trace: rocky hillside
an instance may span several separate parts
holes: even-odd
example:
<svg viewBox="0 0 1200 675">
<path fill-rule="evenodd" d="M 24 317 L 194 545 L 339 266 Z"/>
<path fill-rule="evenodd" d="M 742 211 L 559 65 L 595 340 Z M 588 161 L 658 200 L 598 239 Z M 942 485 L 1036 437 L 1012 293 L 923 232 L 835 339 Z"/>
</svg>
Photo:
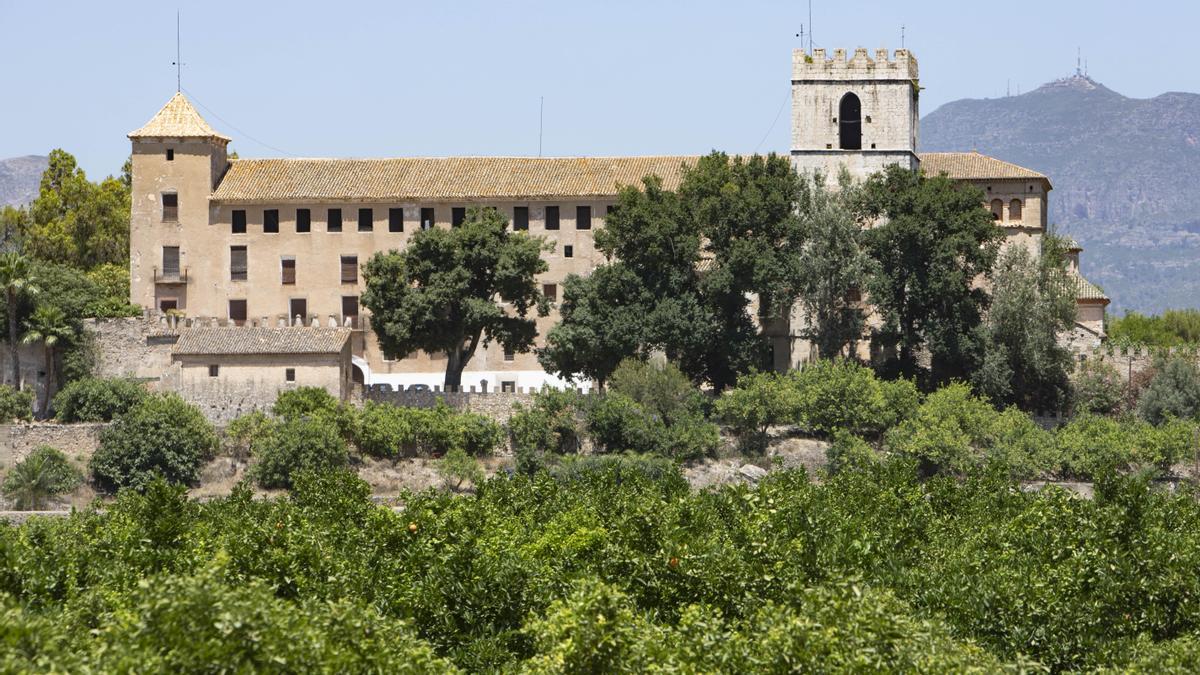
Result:
<svg viewBox="0 0 1200 675">
<path fill-rule="evenodd" d="M 41 176 L 47 166 L 48 160 L 45 156 L 30 155 L 22 157 L 18 157 L 0 160 L 0 207 L 7 205 L 18 206 L 28 203 L 37 197 Z"/>
<path fill-rule="evenodd" d="M 1168 93 L 1149 99 L 1130 99 L 1087 77 L 1077 76 L 1049 83 L 1026 94 L 997 99 L 961 100 L 944 105 L 921 120 L 921 149 L 925 151 L 975 150 L 1046 173 L 1055 187 L 1050 199 L 1050 221 L 1084 245 L 1083 271 L 1114 299 L 1110 310 L 1156 312 L 1172 307 L 1200 307 L 1200 94 Z"/>
</svg>

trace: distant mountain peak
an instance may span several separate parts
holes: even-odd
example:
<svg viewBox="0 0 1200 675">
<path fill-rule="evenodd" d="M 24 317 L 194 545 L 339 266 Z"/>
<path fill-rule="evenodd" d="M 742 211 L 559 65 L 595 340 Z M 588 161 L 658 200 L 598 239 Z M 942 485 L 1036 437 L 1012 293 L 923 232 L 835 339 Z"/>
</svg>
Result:
<svg viewBox="0 0 1200 675">
<path fill-rule="evenodd" d="M 1029 93 L 1060 93 L 1066 91 L 1088 93 L 1102 93 L 1121 96 L 1087 75 L 1077 73 L 1073 75 L 1048 82 Z"/>
</svg>

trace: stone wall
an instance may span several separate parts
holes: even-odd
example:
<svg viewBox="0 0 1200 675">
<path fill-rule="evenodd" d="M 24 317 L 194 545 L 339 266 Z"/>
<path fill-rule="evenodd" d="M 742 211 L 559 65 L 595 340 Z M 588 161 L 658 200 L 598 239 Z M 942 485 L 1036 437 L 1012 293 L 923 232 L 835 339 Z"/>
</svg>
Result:
<svg viewBox="0 0 1200 675">
<path fill-rule="evenodd" d="M 5 472 L 15 464 L 23 459 L 35 448 L 42 445 L 47 445 L 57 448 L 81 468 L 85 468 L 88 461 L 99 445 L 100 434 L 109 424 L 103 423 L 59 424 L 47 423 L 0 425 L 0 471 Z"/>
<path fill-rule="evenodd" d="M 533 396 L 539 389 L 531 388 L 520 388 L 515 392 L 444 392 L 438 391 L 416 392 L 409 391 L 399 392 L 390 392 L 368 391 L 365 399 L 406 407 L 433 408 L 439 399 L 454 409 L 484 415 L 502 424 L 507 422 L 512 414 L 514 405 L 519 403 L 528 406 L 532 404 Z"/>
<path fill-rule="evenodd" d="M 154 317 L 148 313 L 142 317 L 85 320 L 85 328 L 93 335 L 95 352 L 95 375 L 103 377 L 129 377 L 156 380 L 171 367 L 171 350 L 178 336 L 176 329 L 163 317 Z"/>
<path fill-rule="evenodd" d="M 1200 366 L 1200 352 L 1193 348 L 1180 348 L 1168 349 L 1139 346 L 1120 347 L 1107 344 L 1076 356 L 1081 361 L 1086 360 L 1099 361 L 1113 366 L 1124 380 L 1131 375 L 1152 367 L 1157 359 L 1175 356 L 1187 357 Z"/>
</svg>

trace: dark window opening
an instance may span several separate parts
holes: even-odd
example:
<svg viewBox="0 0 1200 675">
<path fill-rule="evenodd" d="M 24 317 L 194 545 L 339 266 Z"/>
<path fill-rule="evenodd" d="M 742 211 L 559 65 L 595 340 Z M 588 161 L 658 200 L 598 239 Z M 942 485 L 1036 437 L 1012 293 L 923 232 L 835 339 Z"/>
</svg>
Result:
<svg viewBox="0 0 1200 675">
<path fill-rule="evenodd" d="M 232 234 L 242 234 L 246 233 L 247 223 L 245 210 L 234 210 L 232 213 Z"/>
<path fill-rule="evenodd" d="M 208 366 L 208 373 L 210 377 L 219 377 L 219 365 L 213 364 Z"/>
<path fill-rule="evenodd" d="M 426 207 L 421 209 L 421 221 L 420 226 L 422 230 L 427 230 L 433 228 L 435 225 L 435 209 L 431 207 Z"/>
<path fill-rule="evenodd" d="M 576 211 L 576 228 L 580 230 L 590 230 L 592 225 L 592 211 L 591 206 L 577 206 Z"/>
<path fill-rule="evenodd" d="M 296 378 L 296 372 L 295 368 L 285 368 L 285 380 L 288 382 L 295 382 Z"/>
<path fill-rule="evenodd" d="M 557 284 L 543 284 L 543 294 L 549 301 L 553 302 L 557 300 Z"/>
<path fill-rule="evenodd" d="M 289 300 L 289 323 L 302 326 L 306 323 L 308 314 L 307 311 L 307 301 L 303 298 L 294 298 Z"/>
<path fill-rule="evenodd" d="M 373 208 L 360 208 L 358 211 L 358 231 L 363 232 L 368 232 L 373 230 Z"/>
<path fill-rule="evenodd" d="M 843 96 L 839 106 L 839 148 L 846 150 L 860 150 L 862 146 L 862 134 L 861 103 L 859 98 L 854 93 L 848 93 Z"/>
<path fill-rule="evenodd" d="M 301 233 L 307 233 L 311 231 L 311 214 L 310 210 L 306 208 L 297 209 L 296 216 L 296 232 Z"/>
<path fill-rule="evenodd" d="M 329 208 L 327 215 L 327 232 L 342 232 L 342 212 L 340 208 Z"/>
<path fill-rule="evenodd" d="M 565 258 L 573 258 L 573 245 L 565 245 L 563 250 L 563 254 Z"/>
<path fill-rule="evenodd" d="M 452 226 L 455 227 L 462 225 L 466 218 L 466 207 L 452 207 Z"/>
<path fill-rule="evenodd" d="M 291 285 L 296 283 L 296 260 L 293 258 L 285 258 L 281 260 L 281 283 L 287 285 Z"/>
<path fill-rule="evenodd" d="M 342 296 L 342 303 L 343 325 L 348 325 L 354 328 L 358 328 L 359 306 L 359 300 L 358 296 Z"/>
<path fill-rule="evenodd" d="M 514 207 L 513 226 L 514 230 L 529 230 L 529 208 L 524 206 Z"/>
<path fill-rule="evenodd" d="M 993 220 L 998 221 L 1002 220 L 1003 202 L 999 199 L 993 199 L 990 204 L 990 208 Z"/>
<path fill-rule="evenodd" d="M 160 299 L 159 306 L 160 311 L 165 312 L 178 309 L 178 300 L 174 298 L 168 299 Z"/>
<path fill-rule="evenodd" d="M 515 353 L 511 350 L 505 348 L 503 355 L 503 362 L 513 362 L 515 359 Z"/>
<path fill-rule="evenodd" d="M 390 208 L 388 214 L 389 232 L 403 232 L 404 217 L 403 208 Z"/>
<path fill-rule="evenodd" d="M 230 249 L 230 260 L 231 280 L 240 281 L 248 280 L 247 246 L 232 246 Z"/>
<path fill-rule="evenodd" d="M 164 246 L 162 249 L 162 276 L 166 278 L 178 278 L 180 274 L 180 248 L 177 246 Z"/>
<path fill-rule="evenodd" d="M 560 222 L 560 210 L 558 206 L 547 206 L 545 210 L 545 230 L 558 230 Z"/>
<path fill-rule="evenodd" d="M 264 233 L 279 233 L 279 211 L 276 209 L 269 209 L 264 210 L 263 229 Z"/>
<path fill-rule="evenodd" d="M 340 277 L 342 283 L 357 283 L 358 279 L 358 264 L 356 255 L 343 255 L 340 259 Z"/>
<path fill-rule="evenodd" d="M 515 393 L 516 389 L 516 385 L 515 381 L 501 381 L 501 392 L 510 393 Z"/>
<path fill-rule="evenodd" d="M 176 193 L 162 193 L 162 222 L 177 222 L 178 218 L 178 197 Z"/>
<path fill-rule="evenodd" d="M 174 149 L 167 148 L 166 153 L 166 160 L 169 161 L 173 161 L 174 159 Z"/>
<path fill-rule="evenodd" d="M 244 299 L 230 299 L 228 303 L 229 318 L 235 325 L 242 326 L 246 322 L 247 316 L 247 301 Z"/>
</svg>

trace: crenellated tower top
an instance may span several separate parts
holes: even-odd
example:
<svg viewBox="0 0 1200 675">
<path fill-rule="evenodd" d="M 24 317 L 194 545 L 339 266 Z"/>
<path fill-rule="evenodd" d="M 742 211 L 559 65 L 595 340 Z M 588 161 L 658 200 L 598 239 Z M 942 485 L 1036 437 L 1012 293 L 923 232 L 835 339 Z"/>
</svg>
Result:
<svg viewBox="0 0 1200 675">
<path fill-rule="evenodd" d="M 877 49 L 872 59 L 865 48 L 857 48 L 851 57 L 847 58 L 846 49 L 835 49 L 830 59 L 824 49 L 814 49 L 811 55 L 802 49 L 793 50 L 793 80 L 816 80 L 826 81 L 833 79 L 856 80 L 915 80 L 919 77 L 917 59 L 906 49 L 895 50 L 894 57 L 890 59 L 888 49 Z"/>
</svg>

